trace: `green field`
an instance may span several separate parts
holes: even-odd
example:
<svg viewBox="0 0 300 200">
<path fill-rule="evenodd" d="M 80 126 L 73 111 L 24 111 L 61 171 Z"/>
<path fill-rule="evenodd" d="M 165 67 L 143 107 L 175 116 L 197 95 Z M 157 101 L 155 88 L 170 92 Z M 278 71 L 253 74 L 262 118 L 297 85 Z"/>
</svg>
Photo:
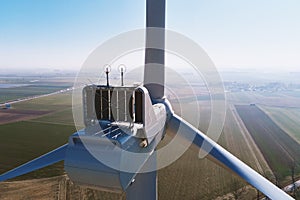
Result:
<svg viewBox="0 0 300 200">
<path fill-rule="evenodd" d="M 66 86 L 47 86 L 37 85 L 33 85 L 31 86 L 20 87 L 12 88 L 5 88 L 0 89 L 0 103 L 3 103 L 8 101 L 26 97 L 29 97 L 39 95 L 46 94 L 58 91 L 62 89 L 66 89 L 68 87 Z"/>
<path fill-rule="evenodd" d="M 38 110 L 49 111 L 48 114 L 29 120 L 0 125 L 0 135 L 1 139 L 0 152 L 7 152 L 0 155 L 0 173 L 4 172 L 52 150 L 68 142 L 68 137 L 76 131 L 73 122 L 71 106 L 71 92 L 68 93 L 63 93 L 44 97 L 18 103 L 13 105 L 13 109 L 20 110 Z M 18 178 L 16 179 L 24 179 L 40 177 L 48 177 L 63 174 L 63 164 L 61 163 L 36 171 Z"/>
<path fill-rule="evenodd" d="M 34 110 L 53 111 L 59 111 L 64 110 L 67 108 L 71 108 L 72 106 L 72 96 L 71 92 L 66 92 L 68 93 L 63 93 L 49 96 L 33 99 L 29 101 L 21 102 L 16 104 L 12 104 L 15 109 L 30 110 Z"/>
<path fill-rule="evenodd" d="M 57 124 L 66 125 L 74 126 L 72 111 L 72 108 L 66 107 L 68 108 L 63 109 L 59 111 L 57 111 L 48 115 L 46 115 L 42 117 L 30 120 L 30 121 L 37 122 L 53 124 Z"/>
<path fill-rule="evenodd" d="M 272 121 L 272 119 L 256 106 L 242 105 L 238 105 L 236 108 L 245 125 L 250 133 L 263 154 L 268 163 L 277 177 L 277 178 L 282 180 L 286 176 L 290 175 L 292 167 L 296 167 L 300 162 L 300 144 L 294 140 L 285 132 Z M 300 172 L 297 168 L 298 173 Z"/>
<path fill-rule="evenodd" d="M 293 138 L 300 144 L 300 125 L 299 127 L 300 121 L 300 108 L 290 108 L 274 107 L 260 106 L 276 123 L 278 126 L 284 130 Z"/>
<path fill-rule="evenodd" d="M 6 84 L 24 84 L 24 86 L 8 88 L 1 88 L 0 86 L 0 103 L 3 103 L 12 100 L 39 95 L 46 94 L 54 92 L 71 87 L 73 84 L 73 78 L 69 77 L 61 78 L 63 77 L 32 77 L 28 76 L 28 77 L 24 76 L 26 77 L 15 77 L 11 78 L 9 77 L 5 78 L 1 77 L 0 80 L 0 85 L 1 83 L 3 87 Z M 31 82 L 34 81 L 36 82 Z"/>
<path fill-rule="evenodd" d="M 1 153 L 0 156 L 1 163 L 0 166 L 0 173 L 2 173 L 17 166 L 37 157 L 66 143 L 70 135 L 75 132 L 74 127 L 69 125 L 55 125 L 46 123 L 32 122 L 18 122 L 14 123 L 6 124 L 0 126 L 1 142 L 0 151 L 6 153 Z M 59 164 L 59 169 L 55 166 L 45 170 L 41 170 L 40 172 L 35 172 L 26 176 L 31 178 L 36 177 L 52 176 L 55 175 L 62 174 L 63 172 Z"/>
</svg>

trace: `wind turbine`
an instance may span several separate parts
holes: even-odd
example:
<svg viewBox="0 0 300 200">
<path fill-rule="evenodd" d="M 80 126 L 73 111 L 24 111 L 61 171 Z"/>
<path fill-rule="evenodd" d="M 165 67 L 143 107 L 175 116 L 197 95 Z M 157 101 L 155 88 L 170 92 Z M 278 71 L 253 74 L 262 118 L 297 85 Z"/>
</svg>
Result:
<svg viewBox="0 0 300 200">
<path fill-rule="evenodd" d="M 115 87 L 108 85 L 90 85 L 85 87 L 83 91 L 83 97 L 86 127 L 70 136 L 68 143 L 46 154 L 7 172 L 0 176 L 0 181 L 10 179 L 50 165 L 65 160 L 65 169 L 72 181 L 78 184 L 115 191 L 125 191 L 127 200 L 140 199 L 157 199 L 157 171 L 142 170 L 156 166 L 156 154 L 154 150 L 162 139 L 166 131 L 183 136 L 187 140 L 192 137 L 194 146 L 208 153 L 208 158 L 235 173 L 259 190 L 271 199 L 289 200 L 293 198 L 235 157 L 215 142 L 172 111 L 171 105 L 164 95 L 165 85 L 164 49 L 151 48 L 153 43 L 160 43 L 164 48 L 165 36 L 165 0 L 147 0 L 147 22 L 144 77 L 144 85 L 136 87 Z M 111 164 L 132 169 L 125 171 L 109 166 Z M 102 162 L 95 158 L 91 151 L 101 157 L 110 163 Z M 136 158 L 127 158 L 127 151 L 136 153 Z M 118 108 L 116 113 L 112 107 L 117 104 Z M 152 27 L 161 30 L 153 32 Z M 107 76 L 109 72 L 107 67 Z"/>
</svg>

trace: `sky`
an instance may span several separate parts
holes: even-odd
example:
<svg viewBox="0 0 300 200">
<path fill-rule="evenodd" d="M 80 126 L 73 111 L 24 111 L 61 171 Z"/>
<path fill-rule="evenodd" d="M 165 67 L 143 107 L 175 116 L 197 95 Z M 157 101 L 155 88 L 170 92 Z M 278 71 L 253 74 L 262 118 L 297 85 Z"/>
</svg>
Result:
<svg viewBox="0 0 300 200">
<path fill-rule="evenodd" d="M 145 27 L 145 0 L 0 0 L 0 71 L 7 70 L 14 68 L 23 69 L 32 69 L 49 68 L 78 70 L 88 56 L 95 48 L 108 39 L 123 32 Z M 300 1 L 296 0 L 177 0 L 167 0 L 167 28 L 185 35 L 199 44 L 207 53 L 219 69 L 252 69 L 289 70 L 300 71 Z"/>
</svg>

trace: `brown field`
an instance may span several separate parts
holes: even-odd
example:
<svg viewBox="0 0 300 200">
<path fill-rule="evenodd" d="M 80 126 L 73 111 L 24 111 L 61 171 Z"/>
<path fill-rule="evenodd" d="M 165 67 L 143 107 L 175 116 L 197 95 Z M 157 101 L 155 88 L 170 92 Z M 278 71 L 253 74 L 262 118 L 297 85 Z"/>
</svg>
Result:
<svg viewBox="0 0 300 200">
<path fill-rule="evenodd" d="M 85 188 L 81 188 L 71 183 L 67 176 L 64 175 L 55 177 L 29 180 L 9 182 L 0 183 L 0 199 L 3 200 L 31 199 L 46 200 L 69 200 L 92 199 L 108 199 L 106 200 L 125 199 L 123 194 L 119 194 L 104 192 L 97 191 Z"/>
<path fill-rule="evenodd" d="M 252 137 L 262 153 L 275 175 L 277 179 L 282 179 L 290 174 L 291 168 L 295 166 L 300 160 L 300 145 L 285 132 L 275 123 L 272 120 L 272 119 L 256 106 L 242 105 L 236 105 L 236 108 L 240 116 Z"/>
<path fill-rule="evenodd" d="M 264 158 L 263 155 L 253 139 L 242 121 L 239 116 L 234 106 L 229 104 L 229 109 L 227 112 L 227 126 L 224 127 L 224 133 L 226 140 L 226 149 L 231 152 L 248 165 L 261 174 L 273 174 L 268 164 Z"/>
<path fill-rule="evenodd" d="M 14 122 L 23 121 L 40 117 L 43 115 L 50 113 L 50 111 L 46 111 L 30 110 L 12 109 L 1 109 L 0 112 L 0 125 Z"/>
</svg>

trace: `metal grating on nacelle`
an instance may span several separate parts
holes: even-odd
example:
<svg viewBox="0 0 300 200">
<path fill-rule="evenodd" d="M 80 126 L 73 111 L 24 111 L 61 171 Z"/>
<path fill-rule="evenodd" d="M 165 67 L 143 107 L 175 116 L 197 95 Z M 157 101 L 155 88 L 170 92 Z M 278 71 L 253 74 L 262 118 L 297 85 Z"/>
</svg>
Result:
<svg viewBox="0 0 300 200">
<path fill-rule="evenodd" d="M 142 96 L 139 90 L 135 87 L 111 87 L 95 85 L 89 85 L 84 88 L 83 93 L 84 117 L 85 125 L 88 126 L 95 124 L 95 122 L 100 120 L 113 121 L 119 121 L 130 122 L 143 123 L 142 116 L 143 111 L 142 108 Z"/>
</svg>

